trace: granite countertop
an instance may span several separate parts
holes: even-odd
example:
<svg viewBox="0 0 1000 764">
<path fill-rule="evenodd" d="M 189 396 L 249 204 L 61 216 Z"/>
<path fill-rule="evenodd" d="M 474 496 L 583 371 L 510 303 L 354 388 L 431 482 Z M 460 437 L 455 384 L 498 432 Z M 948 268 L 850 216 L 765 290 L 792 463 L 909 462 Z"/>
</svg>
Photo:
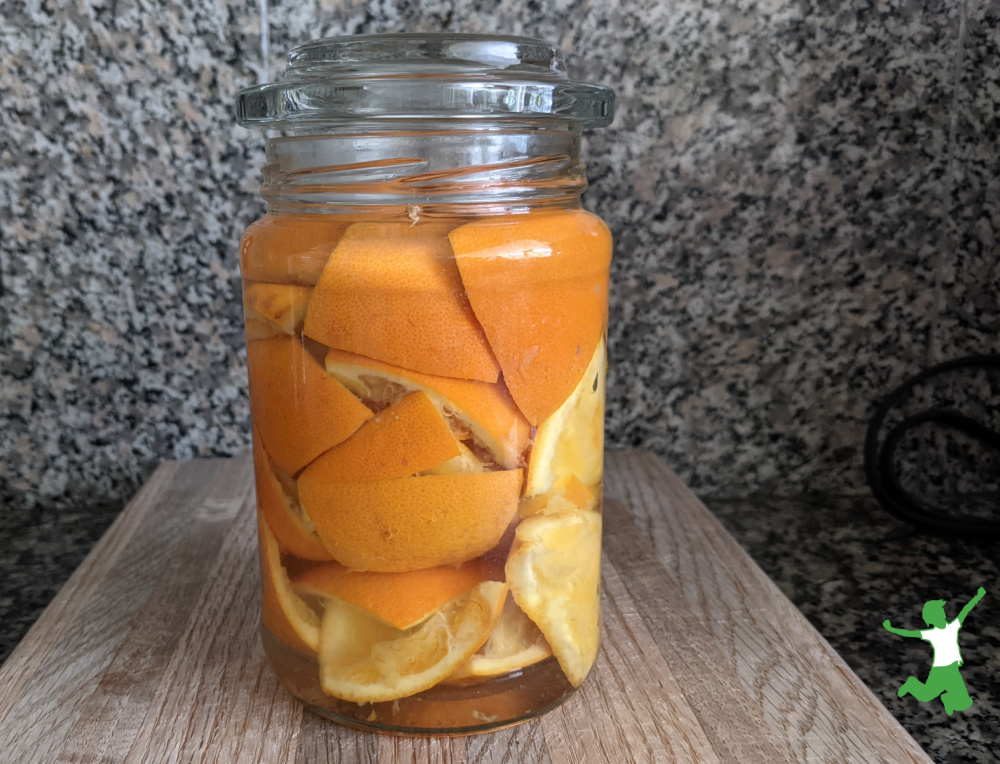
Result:
<svg viewBox="0 0 1000 764">
<path fill-rule="evenodd" d="M 1000 736 L 1000 546 L 927 536 L 888 516 L 872 498 L 709 499 L 705 502 L 727 529 L 855 671 L 881 701 L 936 761 L 993 763 Z M 0 512 L 0 537 L 8 540 L 0 550 L 0 662 L 6 658 L 118 513 L 119 506 L 105 505 L 76 511 L 41 511 L 31 516 Z M 949 719 L 939 702 L 921 704 L 911 697 L 897 699 L 896 689 L 910 674 L 924 679 L 931 663 L 928 644 L 891 635 L 879 626 L 887 617 L 902 628 L 920 628 L 920 610 L 925 600 L 944 598 L 950 619 L 980 586 L 987 587 L 987 595 L 968 618 L 962 633 L 963 675 L 974 701 L 972 708 Z"/>
</svg>

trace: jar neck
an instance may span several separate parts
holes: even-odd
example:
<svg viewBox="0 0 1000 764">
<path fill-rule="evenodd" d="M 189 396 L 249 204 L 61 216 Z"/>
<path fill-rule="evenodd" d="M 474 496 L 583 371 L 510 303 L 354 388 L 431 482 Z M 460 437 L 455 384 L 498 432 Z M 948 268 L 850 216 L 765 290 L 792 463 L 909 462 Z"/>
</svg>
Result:
<svg viewBox="0 0 1000 764">
<path fill-rule="evenodd" d="M 343 126 L 323 132 L 268 137 L 267 162 L 263 169 L 262 195 L 273 213 L 331 212 L 340 207 L 381 211 L 385 213 L 411 214 L 415 206 L 425 215 L 474 213 L 494 214 L 548 207 L 576 207 L 587 183 L 580 159 L 580 131 L 569 126 L 539 128 L 535 126 L 492 128 L 477 127 L 442 128 L 439 122 L 433 130 L 420 123 L 394 124 L 378 130 L 366 123 Z"/>
</svg>

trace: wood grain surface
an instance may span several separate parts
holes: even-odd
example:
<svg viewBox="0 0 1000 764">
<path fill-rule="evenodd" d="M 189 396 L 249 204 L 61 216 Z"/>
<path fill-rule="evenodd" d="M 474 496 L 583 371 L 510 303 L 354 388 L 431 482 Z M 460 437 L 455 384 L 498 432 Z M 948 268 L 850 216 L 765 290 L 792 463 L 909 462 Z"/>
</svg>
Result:
<svg viewBox="0 0 1000 764">
<path fill-rule="evenodd" d="M 604 513 L 604 633 L 598 662 L 583 688 L 558 709 L 537 720 L 504 731 L 462 738 L 417 738 L 381 736 L 340 727 L 305 711 L 278 685 L 265 660 L 257 632 L 259 583 L 250 457 L 165 464 L 154 474 L 0 669 L 0 760 L 13 763 L 154 764 L 201 762 L 285 764 L 452 762 L 580 764 L 584 762 L 762 762 L 927 762 L 931 761 L 813 628 L 660 460 L 646 452 L 608 453 Z"/>
</svg>

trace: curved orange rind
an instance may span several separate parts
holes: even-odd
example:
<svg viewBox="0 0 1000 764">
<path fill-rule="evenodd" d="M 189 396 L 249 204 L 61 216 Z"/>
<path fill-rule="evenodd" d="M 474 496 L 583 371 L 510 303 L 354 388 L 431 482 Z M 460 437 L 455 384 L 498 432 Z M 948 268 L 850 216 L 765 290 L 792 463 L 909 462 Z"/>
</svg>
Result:
<svg viewBox="0 0 1000 764">
<path fill-rule="evenodd" d="M 606 367 L 605 348 L 603 337 L 599 342 L 587 367 L 576 388 L 561 406 L 537 427 L 527 470 L 525 494 L 531 496 L 546 493 L 556 485 L 566 485 L 571 478 L 575 478 L 586 487 L 597 487 L 603 475 L 604 410 L 606 381 Z"/>
<path fill-rule="evenodd" d="M 487 566 L 475 560 L 460 566 L 444 566 L 404 572 L 384 573 L 352 571 L 336 563 L 315 566 L 293 580 L 294 590 L 306 598 L 313 597 L 322 600 L 329 597 L 335 597 L 356 606 L 389 625 L 401 630 L 409 629 L 420 624 L 449 601 L 466 592 L 485 580 L 490 580 L 490 570 Z"/>
<path fill-rule="evenodd" d="M 489 382 L 498 380 L 499 366 L 467 301 L 446 234 L 448 229 L 438 224 L 380 223 L 356 223 L 345 232 L 315 288 L 304 324 L 304 334 L 330 347 L 351 352 L 424 373 Z"/>
<path fill-rule="evenodd" d="M 331 599 L 327 605 L 321 628 L 319 658 L 321 688 L 329 695 L 357 703 L 371 703 L 411 696 L 435 685 L 445 679 L 486 641 L 499 618 L 507 595 L 506 584 L 487 580 L 446 603 L 418 625 L 405 631 L 390 626 L 361 609 L 340 600 Z"/>
<path fill-rule="evenodd" d="M 248 343 L 247 352 L 252 416 L 267 452 L 281 471 L 293 476 L 319 455 L 347 439 L 371 416 L 371 411 L 336 380 L 330 377 L 297 337 L 281 336 Z"/>
<path fill-rule="evenodd" d="M 314 530 L 312 523 L 303 513 L 299 504 L 294 480 L 278 472 L 263 447 L 260 436 L 255 432 L 253 444 L 257 504 L 260 512 L 283 550 L 300 559 L 316 561 L 328 561 L 333 559 Z"/>
<path fill-rule="evenodd" d="M 268 215 L 252 224 L 243 235 L 241 243 L 241 273 L 244 280 L 296 284 L 311 286 L 317 282 L 348 223 L 341 220 L 339 216 L 322 214 L 294 215 Z"/>
<path fill-rule="evenodd" d="M 268 283 L 247 283 L 244 289 L 244 310 L 246 323 L 257 321 L 262 322 L 273 328 L 275 334 L 296 335 L 302 327 L 312 292 L 311 288 L 297 285 Z"/>
<path fill-rule="evenodd" d="M 538 627 L 551 647 L 565 675 L 575 687 L 581 684 L 596 659 L 600 633 L 600 596 L 601 516 L 596 512 L 574 510 L 528 518 L 518 525 L 513 546 L 505 567 L 506 579 L 516 603 Z"/>
<path fill-rule="evenodd" d="M 261 559 L 262 599 L 262 620 L 276 638 L 290 647 L 306 654 L 315 654 L 319 648 L 320 618 L 293 590 L 288 574 L 282 564 L 277 540 L 263 519 L 258 517 L 259 547 Z"/>
<path fill-rule="evenodd" d="M 258 340 L 269 339 L 279 336 L 283 333 L 272 324 L 260 319 L 250 319 L 245 321 L 245 325 L 246 339 L 248 343 Z"/>
<path fill-rule="evenodd" d="M 523 477 L 521 469 L 474 474 L 414 476 L 376 482 L 345 484 L 313 477 L 304 477 L 298 481 L 300 499 L 326 547 L 337 561 L 352 569 L 382 572 L 395 572 L 462 563 L 484 554 L 498 544 L 516 511 Z"/>
<path fill-rule="evenodd" d="M 521 520 L 538 515 L 544 515 L 577 509 L 588 511 L 596 508 L 600 495 L 600 485 L 587 487 L 572 474 L 568 479 L 556 482 L 551 488 L 544 493 L 523 496 L 519 504 L 518 517 Z"/>
<path fill-rule="evenodd" d="M 530 426 L 517 407 L 502 381 L 493 384 L 425 374 L 385 363 L 341 350 L 330 350 L 325 359 L 326 370 L 352 392 L 375 409 L 393 402 L 406 393 L 418 390 L 424 392 L 453 427 L 460 440 L 466 432 L 480 449 L 487 451 L 494 463 L 508 469 L 519 467 L 530 436 Z"/>
<path fill-rule="evenodd" d="M 468 299 L 496 357 L 511 395 L 530 423 L 535 426 L 555 412 L 577 386 L 592 357 L 606 322 L 608 272 L 611 259 L 611 235 L 603 221 L 582 209 L 481 219 L 456 228 L 449 236 Z"/>
<path fill-rule="evenodd" d="M 315 480 L 344 483 L 363 483 L 405 477 L 439 465 L 461 456 L 459 445 L 442 416 L 425 393 L 417 391 L 402 398 L 395 404 L 369 419 L 348 439 L 316 459 L 299 476 L 300 480 Z"/>
<path fill-rule="evenodd" d="M 552 655 L 552 651 L 539 629 L 517 605 L 512 597 L 508 597 L 499 620 L 485 644 L 450 675 L 448 682 L 498 676 L 533 665 Z"/>
</svg>

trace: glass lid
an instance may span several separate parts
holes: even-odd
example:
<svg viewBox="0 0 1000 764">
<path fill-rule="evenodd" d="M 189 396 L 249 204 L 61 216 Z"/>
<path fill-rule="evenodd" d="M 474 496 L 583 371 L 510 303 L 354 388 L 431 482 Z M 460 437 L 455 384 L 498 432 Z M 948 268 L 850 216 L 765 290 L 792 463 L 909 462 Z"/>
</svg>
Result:
<svg viewBox="0 0 1000 764">
<path fill-rule="evenodd" d="M 553 120 L 585 126 L 607 126 L 613 119 L 614 95 L 609 87 L 569 80 L 562 50 L 544 41 L 531 38 L 456 34 L 386 34 L 328 38 L 303 44 L 289 52 L 286 71 L 279 81 L 241 90 L 237 103 L 238 122 L 245 127 L 280 128 L 299 124 L 362 119 L 399 120 L 432 120 L 436 119 L 535 122 Z"/>
</svg>

